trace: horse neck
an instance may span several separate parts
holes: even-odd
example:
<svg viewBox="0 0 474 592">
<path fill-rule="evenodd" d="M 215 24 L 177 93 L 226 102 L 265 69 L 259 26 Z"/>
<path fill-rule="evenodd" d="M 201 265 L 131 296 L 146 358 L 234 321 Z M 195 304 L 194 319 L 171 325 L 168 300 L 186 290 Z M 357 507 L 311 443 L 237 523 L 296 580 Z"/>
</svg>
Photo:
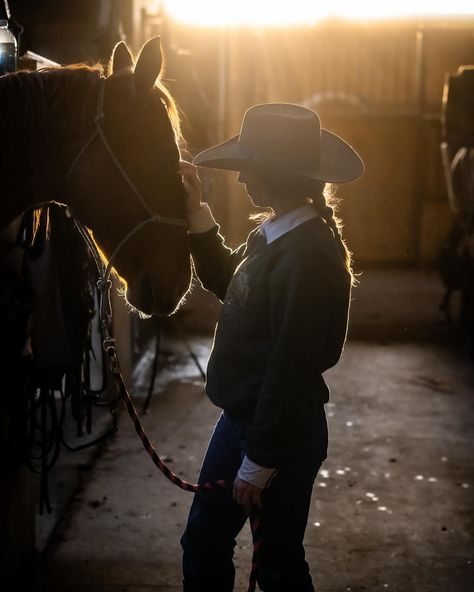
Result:
<svg viewBox="0 0 474 592">
<path fill-rule="evenodd" d="M 0 163 L 0 181 L 2 185 L 0 208 L 0 228 L 29 208 L 51 201 L 67 203 L 65 190 L 67 173 L 72 162 L 87 138 L 92 132 L 95 112 L 99 73 L 89 69 L 76 69 L 61 68 L 30 73 L 22 72 L 0 77 L 0 136 L 2 145 Z"/>
</svg>

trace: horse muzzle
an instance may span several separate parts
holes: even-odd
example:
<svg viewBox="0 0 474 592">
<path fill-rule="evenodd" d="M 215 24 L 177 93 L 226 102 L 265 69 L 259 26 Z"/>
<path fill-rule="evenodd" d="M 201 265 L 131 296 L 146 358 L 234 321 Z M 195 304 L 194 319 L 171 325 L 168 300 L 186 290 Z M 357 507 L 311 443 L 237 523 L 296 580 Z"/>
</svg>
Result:
<svg viewBox="0 0 474 592">
<path fill-rule="evenodd" d="M 135 309 L 140 313 L 147 315 L 169 316 L 177 309 L 183 296 L 187 289 L 183 289 L 179 294 L 175 293 L 170 293 L 166 290 L 160 289 L 155 289 L 150 279 L 147 275 L 143 275 L 140 279 L 132 282 L 128 285 L 125 295 L 126 301 Z"/>
</svg>

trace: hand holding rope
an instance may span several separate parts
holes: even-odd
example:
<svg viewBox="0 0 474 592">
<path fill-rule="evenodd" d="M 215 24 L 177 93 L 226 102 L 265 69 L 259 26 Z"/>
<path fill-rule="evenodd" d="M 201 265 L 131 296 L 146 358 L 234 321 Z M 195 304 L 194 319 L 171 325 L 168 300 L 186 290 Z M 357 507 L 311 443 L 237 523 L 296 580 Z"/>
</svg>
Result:
<svg viewBox="0 0 474 592">
<path fill-rule="evenodd" d="M 172 483 L 184 490 L 193 492 L 197 492 L 203 490 L 214 490 L 224 488 L 233 488 L 233 482 L 224 480 L 194 484 L 186 481 L 182 479 L 169 468 L 160 457 L 151 443 L 142 426 L 130 395 L 127 389 L 121 372 L 117 353 L 115 339 L 110 338 L 104 339 L 103 349 L 107 354 L 112 374 L 120 395 L 121 396 L 138 435 L 145 449 L 156 466 Z M 260 519 L 259 512 L 254 510 L 249 515 L 253 544 L 252 568 L 249 578 L 248 592 L 254 592 L 256 588 L 256 574 L 258 569 L 260 553 L 262 541 L 260 531 Z"/>
</svg>

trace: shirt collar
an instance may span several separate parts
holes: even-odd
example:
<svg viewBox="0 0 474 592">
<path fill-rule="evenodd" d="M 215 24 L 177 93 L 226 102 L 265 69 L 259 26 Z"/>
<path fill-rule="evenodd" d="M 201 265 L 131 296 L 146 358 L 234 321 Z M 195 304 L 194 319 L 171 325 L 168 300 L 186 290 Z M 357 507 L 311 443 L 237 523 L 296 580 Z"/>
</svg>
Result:
<svg viewBox="0 0 474 592">
<path fill-rule="evenodd" d="M 314 208 L 310 205 L 305 204 L 274 220 L 270 220 L 263 222 L 260 228 L 260 232 L 265 236 L 267 244 L 271 243 L 293 229 L 297 227 L 305 222 L 318 216 L 318 215 Z"/>
</svg>

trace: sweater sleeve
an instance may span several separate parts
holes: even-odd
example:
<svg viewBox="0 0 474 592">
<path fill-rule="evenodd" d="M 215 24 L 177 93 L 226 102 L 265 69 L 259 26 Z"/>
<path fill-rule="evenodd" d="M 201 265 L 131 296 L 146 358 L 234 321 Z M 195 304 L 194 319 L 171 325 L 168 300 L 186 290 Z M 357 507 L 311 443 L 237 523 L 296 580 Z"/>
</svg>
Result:
<svg viewBox="0 0 474 592">
<path fill-rule="evenodd" d="M 195 222 L 195 228 L 206 228 L 205 232 L 189 232 L 190 249 L 193 259 L 195 270 L 204 288 L 214 293 L 223 302 L 229 284 L 236 268 L 242 260 L 246 247 L 245 243 L 233 250 L 226 246 L 223 238 L 219 231 L 219 227 L 215 222 L 209 210 L 209 215 L 204 216 L 204 211 L 200 220 Z M 210 219 L 213 223 L 209 224 Z"/>
<path fill-rule="evenodd" d="M 279 467 L 292 442 L 308 427 L 308 411 L 315 402 L 325 403 L 327 399 L 327 388 L 321 375 L 324 368 L 325 351 L 331 326 L 331 319 L 334 313 L 334 279 L 330 269 L 325 270 L 320 259 L 316 261 L 308 255 L 281 262 L 275 265 L 269 275 L 270 315 L 272 346 L 251 426 L 248 435 L 248 455 L 251 460 L 265 467 Z M 348 312 L 340 311 L 341 316 Z"/>
</svg>

